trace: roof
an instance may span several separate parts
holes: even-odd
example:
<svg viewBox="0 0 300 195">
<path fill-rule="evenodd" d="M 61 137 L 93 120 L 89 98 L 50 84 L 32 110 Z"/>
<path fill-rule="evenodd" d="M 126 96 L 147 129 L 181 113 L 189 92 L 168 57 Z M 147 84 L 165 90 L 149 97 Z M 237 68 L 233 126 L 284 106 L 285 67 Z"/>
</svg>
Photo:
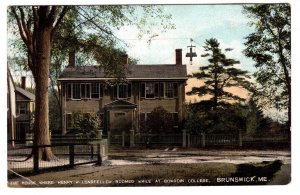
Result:
<svg viewBox="0 0 300 195">
<path fill-rule="evenodd" d="M 126 68 L 126 79 L 130 80 L 149 79 L 178 79 L 187 80 L 186 65 L 177 65 L 171 64 L 173 65 L 162 64 L 164 65 L 158 64 L 160 65 L 124 65 Z M 104 70 L 96 66 L 77 66 L 75 67 L 66 67 L 60 76 L 58 80 L 78 80 L 109 79 L 105 74 Z"/>
<path fill-rule="evenodd" d="M 30 92 L 18 87 L 16 87 L 16 91 L 18 92 L 29 99 L 35 101 L 35 95 L 31 93 Z"/>
</svg>

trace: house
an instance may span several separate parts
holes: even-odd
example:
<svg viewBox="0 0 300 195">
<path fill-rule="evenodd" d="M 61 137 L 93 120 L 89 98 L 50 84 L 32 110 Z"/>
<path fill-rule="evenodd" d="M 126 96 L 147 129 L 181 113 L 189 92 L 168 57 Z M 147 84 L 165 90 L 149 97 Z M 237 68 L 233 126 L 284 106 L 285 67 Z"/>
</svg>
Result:
<svg viewBox="0 0 300 195">
<path fill-rule="evenodd" d="M 15 135 L 16 123 L 16 110 L 15 93 L 15 87 L 12 76 L 10 72 L 9 68 L 7 68 L 7 140 L 14 140 Z M 14 141 L 11 141 L 11 145 L 14 146 Z"/>
<path fill-rule="evenodd" d="M 182 65 L 182 49 L 175 49 L 175 64 L 139 65 L 134 65 L 128 64 L 128 56 L 125 57 L 124 64 L 126 71 L 126 80 L 113 85 L 108 82 L 111 78 L 106 77 L 104 71 L 96 66 L 75 66 L 73 58 L 69 59 L 69 65 L 63 71 L 58 80 L 60 83 L 61 92 L 62 120 L 62 134 L 66 134 L 72 127 L 72 113 L 80 111 L 84 113 L 97 113 L 102 121 L 102 127 L 105 134 L 120 134 L 124 131 L 127 135 L 131 129 L 136 133 L 141 133 L 141 122 L 147 120 L 147 116 L 155 107 L 162 106 L 172 117 L 178 127 L 185 118 L 185 88 L 187 77 L 186 65 Z"/>
<path fill-rule="evenodd" d="M 11 75 L 8 70 L 8 88 L 7 92 L 8 110 L 7 109 L 8 115 L 8 130 L 8 134 L 7 132 L 8 139 L 13 145 L 17 142 L 20 143 L 24 143 L 26 139 L 26 135 L 30 133 L 31 126 L 32 120 L 32 114 L 35 108 L 35 95 L 30 92 L 26 90 L 26 77 L 21 77 L 21 88 L 15 86 Z"/>
</svg>

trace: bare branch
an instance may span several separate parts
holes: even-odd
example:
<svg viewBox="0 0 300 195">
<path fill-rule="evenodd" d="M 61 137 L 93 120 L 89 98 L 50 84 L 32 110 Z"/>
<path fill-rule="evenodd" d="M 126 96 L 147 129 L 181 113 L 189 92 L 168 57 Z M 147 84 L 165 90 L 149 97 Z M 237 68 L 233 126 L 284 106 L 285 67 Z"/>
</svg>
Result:
<svg viewBox="0 0 300 195">
<path fill-rule="evenodd" d="M 15 7 L 11 7 L 11 11 L 17 22 L 18 27 L 19 29 L 20 35 L 22 39 L 27 46 L 28 42 L 28 36 L 27 38 L 26 33 L 23 26 L 22 27 L 22 23 L 21 20 L 16 11 Z"/>
<path fill-rule="evenodd" d="M 61 22 L 66 13 L 70 10 L 70 6 L 64 6 L 58 17 L 58 18 L 55 24 L 54 23 L 52 34 L 56 29 L 57 27 Z"/>
</svg>

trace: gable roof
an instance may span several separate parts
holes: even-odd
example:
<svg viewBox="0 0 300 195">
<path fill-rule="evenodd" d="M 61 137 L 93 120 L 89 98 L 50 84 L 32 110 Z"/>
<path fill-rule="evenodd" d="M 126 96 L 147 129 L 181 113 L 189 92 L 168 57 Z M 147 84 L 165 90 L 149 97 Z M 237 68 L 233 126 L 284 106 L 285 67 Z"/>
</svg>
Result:
<svg viewBox="0 0 300 195">
<path fill-rule="evenodd" d="M 124 65 L 126 70 L 126 79 L 130 80 L 147 79 L 176 79 L 187 80 L 186 65 L 169 65 L 165 64 L 161 65 Z M 104 70 L 96 66 L 76 66 L 74 67 L 66 67 L 60 76 L 58 80 L 80 80 L 107 79 L 111 79 L 106 76 Z"/>
<path fill-rule="evenodd" d="M 30 92 L 18 87 L 16 87 L 16 92 L 18 92 L 22 95 L 29 99 L 30 100 L 35 101 L 35 95 L 31 93 Z"/>
<path fill-rule="evenodd" d="M 125 108 L 136 108 L 137 106 L 137 105 L 127 101 L 123 100 L 116 100 L 112 102 L 105 105 L 103 106 L 106 108 L 122 108 L 120 107 Z"/>
</svg>

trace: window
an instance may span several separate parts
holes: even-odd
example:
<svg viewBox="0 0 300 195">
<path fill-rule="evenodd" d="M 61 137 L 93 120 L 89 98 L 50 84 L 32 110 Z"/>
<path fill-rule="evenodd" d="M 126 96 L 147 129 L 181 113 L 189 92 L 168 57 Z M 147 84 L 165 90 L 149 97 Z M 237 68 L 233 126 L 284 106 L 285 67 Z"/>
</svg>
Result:
<svg viewBox="0 0 300 195">
<path fill-rule="evenodd" d="M 173 98 L 178 97 L 178 84 L 176 83 L 170 82 L 166 82 L 165 87 L 166 87 L 165 92 L 165 97 L 168 98 Z"/>
<path fill-rule="evenodd" d="M 119 84 L 118 87 L 118 98 L 120 99 L 127 98 L 128 94 L 128 86 L 125 84 Z"/>
<path fill-rule="evenodd" d="M 72 99 L 80 99 L 80 94 L 81 96 L 80 91 L 80 84 L 79 83 L 75 83 L 73 84 L 72 93 L 73 91 L 72 96 L 73 94 Z"/>
<path fill-rule="evenodd" d="M 84 83 L 82 83 L 81 86 L 81 90 L 80 91 L 81 95 L 81 99 L 89 99 L 90 97 L 90 84 Z"/>
<path fill-rule="evenodd" d="M 95 99 L 99 99 L 100 95 L 100 84 L 98 83 L 92 83 L 91 86 L 91 98 Z"/>
<path fill-rule="evenodd" d="M 17 114 L 27 114 L 28 113 L 27 106 L 28 103 L 26 102 L 18 102 L 17 109 Z"/>
<path fill-rule="evenodd" d="M 123 99 L 130 98 L 131 96 L 131 84 L 119 84 L 113 87 L 113 96 L 114 98 Z"/>
<path fill-rule="evenodd" d="M 164 97 L 164 83 L 162 82 L 147 82 L 145 83 L 141 83 L 140 86 L 140 94 L 142 98 L 150 98 L 148 99 L 159 98 Z"/>
<path fill-rule="evenodd" d="M 148 98 L 154 98 L 155 96 L 155 87 L 154 83 L 145 83 L 145 97 Z"/>
</svg>

